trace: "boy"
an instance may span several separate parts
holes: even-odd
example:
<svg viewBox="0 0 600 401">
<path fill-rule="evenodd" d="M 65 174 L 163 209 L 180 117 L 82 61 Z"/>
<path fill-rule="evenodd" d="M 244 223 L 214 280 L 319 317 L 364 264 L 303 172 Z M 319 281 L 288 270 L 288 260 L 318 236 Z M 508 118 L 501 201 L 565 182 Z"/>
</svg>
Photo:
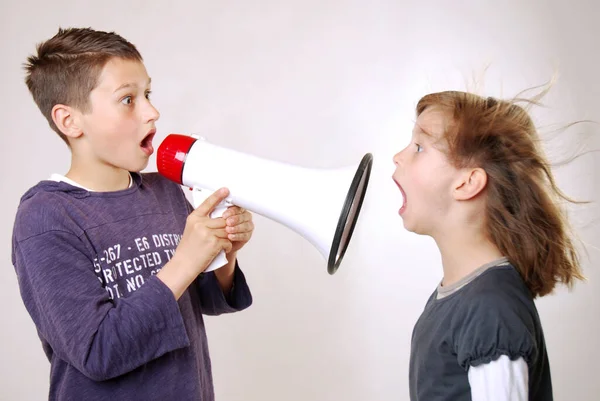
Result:
<svg viewBox="0 0 600 401">
<path fill-rule="evenodd" d="M 154 150 L 152 142 L 159 113 L 149 102 L 150 84 L 141 56 L 135 47 L 117 34 L 84 29 L 60 29 L 55 36 L 37 47 L 38 55 L 28 57 L 26 83 L 35 101 L 53 129 L 68 145 L 72 154 L 71 166 L 66 176 L 52 175 L 50 180 L 40 182 L 23 196 L 17 212 L 13 235 L 13 261 L 24 303 L 36 326 L 45 352 L 51 364 L 49 400 L 214 400 L 210 358 L 202 314 L 215 315 L 243 310 L 252 304 L 252 296 L 236 260 L 236 253 L 250 238 L 254 229 L 251 213 L 236 207 L 229 208 L 222 218 L 210 219 L 209 213 L 229 192 L 221 188 L 194 211 L 180 187 L 156 174 L 141 174 Z M 227 253 L 229 264 L 208 274 L 202 272 L 222 249 Z"/>
</svg>

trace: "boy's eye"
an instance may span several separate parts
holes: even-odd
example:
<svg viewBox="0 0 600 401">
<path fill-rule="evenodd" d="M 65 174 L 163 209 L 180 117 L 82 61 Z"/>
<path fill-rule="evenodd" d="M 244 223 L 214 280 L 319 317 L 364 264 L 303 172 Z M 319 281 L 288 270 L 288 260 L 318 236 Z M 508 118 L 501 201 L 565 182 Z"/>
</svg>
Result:
<svg viewBox="0 0 600 401">
<path fill-rule="evenodd" d="M 122 103 L 126 105 L 128 105 L 132 103 L 132 98 L 131 96 L 127 96 L 121 100 L 121 104 Z"/>
<path fill-rule="evenodd" d="M 151 91 L 147 91 L 145 94 L 146 99 L 150 100 L 150 96 L 152 92 Z"/>
</svg>

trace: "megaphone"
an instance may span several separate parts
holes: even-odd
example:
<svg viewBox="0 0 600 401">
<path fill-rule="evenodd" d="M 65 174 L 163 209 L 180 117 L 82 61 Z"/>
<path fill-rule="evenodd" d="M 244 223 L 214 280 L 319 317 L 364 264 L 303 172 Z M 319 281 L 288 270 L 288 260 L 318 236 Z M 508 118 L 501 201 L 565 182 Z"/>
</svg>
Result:
<svg viewBox="0 0 600 401">
<path fill-rule="evenodd" d="M 207 197 L 221 187 L 228 187 L 230 195 L 211 213 L 211 217 L 220 217 L 227 207 L 235 205 L 284 225 L 297 233 L 316 247 L 327 262 L 327 271 L 331 276 L 338 270 L 350 242 L 366 194 L 373 161 L 372 154 L 366 153 L 358 165 L 334 169 L 313 169 L 261 158 L 213 144 L 205 139 L 195 135 L 169 134 L 160 145 L 157 152 L 157 168 L 160 175 L 192 189 L 194 209 Z M 225 265 L 227 261 L 223 250 L 205 271 L 210 271 Z"/>
</svg>

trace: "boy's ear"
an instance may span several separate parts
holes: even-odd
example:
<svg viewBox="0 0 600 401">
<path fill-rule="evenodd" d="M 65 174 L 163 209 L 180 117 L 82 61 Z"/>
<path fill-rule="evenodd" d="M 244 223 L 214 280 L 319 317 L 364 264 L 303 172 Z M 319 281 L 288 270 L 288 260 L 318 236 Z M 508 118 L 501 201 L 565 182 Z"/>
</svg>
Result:
<svg viewBox="0 0 600 401">
<path fill-rule="evenodd" d="M 487 183 L 487 173 L 481 168 L 470 168 L 465 170 L 460 175 L 454 186 L 454 191 L 453 195 L 456 200 L 468 200 L 473 198 L 482 192 Z"/>
<path fill-rule="evenodd" d="M 83 132 L 79 125 L 77 115 L 77 111 L 71 107 L 61 104 L 57 104 L 52 108 L 51 115 L 53 120 L 55 124 L 62 133 L 66 136 L 70 138 L 77 138 L 81 136 Z"/>
</svg>

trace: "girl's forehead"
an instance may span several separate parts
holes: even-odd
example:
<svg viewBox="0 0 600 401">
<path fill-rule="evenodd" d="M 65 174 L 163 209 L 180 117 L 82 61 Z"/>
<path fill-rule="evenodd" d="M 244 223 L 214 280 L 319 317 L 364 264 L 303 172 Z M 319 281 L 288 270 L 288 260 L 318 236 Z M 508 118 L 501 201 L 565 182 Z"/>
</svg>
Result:
<svg viewBox="0 0 600 401">
<path fill-rule="evenodd" d="M 419 135 L 423 134 L 432 138 L 433 139 L 441 139 L 447 131 L 450 121 L 449 117 L 447 112 L 439 108 L 431 107 L 424 110 L 418 117 L 412 134 Z"/>
</svg>

